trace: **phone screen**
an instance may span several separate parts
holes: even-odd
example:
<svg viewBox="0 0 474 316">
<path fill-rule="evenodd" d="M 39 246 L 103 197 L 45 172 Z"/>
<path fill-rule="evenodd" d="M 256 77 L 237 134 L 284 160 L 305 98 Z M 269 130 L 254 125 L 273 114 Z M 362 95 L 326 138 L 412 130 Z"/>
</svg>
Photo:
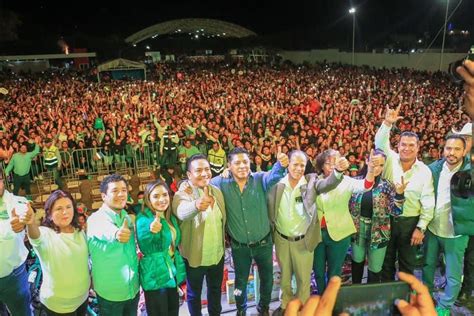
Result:
<svg viewBox="0 0 474 316">
<path fill-rule="evenodd" d="M 408 283 L 398 282 L 393 282 L 370 284 L 361 284 L 341 287 L 336 302 L 333 315 L 338 315 L 344 311 L 350 315 L 371 316 L 400 315 L 398 309 L 394 304 L 395 299 L 403 299 L 409 301 L 410 289 Z"/>
</svg>

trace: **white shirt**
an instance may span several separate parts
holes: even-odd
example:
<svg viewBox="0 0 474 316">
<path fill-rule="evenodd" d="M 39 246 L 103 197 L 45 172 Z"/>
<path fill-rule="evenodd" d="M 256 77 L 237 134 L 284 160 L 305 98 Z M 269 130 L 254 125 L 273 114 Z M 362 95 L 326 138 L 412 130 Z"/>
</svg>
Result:
<svg viewBox="0 0 474 316">
<path fill-rule="evenodd" d="M 454 229 L 451 205 L 451 194 L 450 185 L 452 176 L 461 168 L 462 162 L 452 170 L 449 170 L 447 163 L 445 161 L 440 175 L 437 191 L 436 204 L 433 220 L 429 223 L 428 229 L 437 236 L 445 238 L 452 238 L 457 237 L 454 233 Z"/>
<path fill-rule="evenodd" d="M 90 286 L 90 276 L 88 264 L 88 251 L 86 239 L 84 232 L 76 230 L 74 233 L 56 233 L 53 229 L 46 227 L 39 227 L 40 235 L 38 239 L 29 239 L 40 261 L 43 274 L 43 279 L 40 291 L 40 301 L 49 309 L 57 313 L 69 313 L 74 311 L 87 299 Z"/>
<path fill-rule="evenodd" d="M 297 237 L 306 234 L 308 228 L 311 220 L 310 216 L 304 210 L 300 187 L 308 183 L 305 177 L 301 177 L 295 188 L 292 188 L 289 182 L 288 175 L 279 181 L 284 184 L 285 188 L 281 197 L 280 203 L 275 223 L 277 231 L 286 236 L 291 237 Z"/>
<path fill-rule="evenodd" d="M 423 162 L 416 160 L 413 166 L 405 172 L 402 167 L 399 154 L 390 149 L 390 144 L 389 137 L 391 128 L 383 123 L 377 132 L 375 138 L 375 143 L 376 147 L 381 149 L 386 153 L 387 157 L 383 173 L 383 177 L 393 183 L 401 183 L 401 177 L 403 176 L 405 182 L 409 182 L 404 192 L 405 200 L 403 207 L 403 214 L 400 216 L 411 217 L 420 216 L 417 226 L 423 229 L 425 229 L 433 217 L 435 203 L 433 183 L 431 171 Z"/>
<path fill-rule="evenodd" d="M 13 271 L 15 269 L 25 262 L 28 252 L 24 244 L 25 232 L 15 233 L 10 227 L 11 213 L 12 209 L 15 208 L 17 215 L 20 215 L 21 204 L 25 204 L 27 202 L 26 198 L 13 195 L 13 194 L 5 190 L 0 208 L 0 212 L 7 210 L 8 218 L 0 218 L 0 278 L 10 275 Z"/>
</svg>

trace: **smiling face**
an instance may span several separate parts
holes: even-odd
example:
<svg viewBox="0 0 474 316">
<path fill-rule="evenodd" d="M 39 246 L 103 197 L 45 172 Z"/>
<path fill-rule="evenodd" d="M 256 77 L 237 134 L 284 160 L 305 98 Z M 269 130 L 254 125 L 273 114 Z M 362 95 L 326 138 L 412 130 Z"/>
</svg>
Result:
<svg viewBox="0 0 474 316">
<path fill-rule="evenodd" d="M 415 160 L 418 154 L 419 147 L 418 144 L 416 137 L 406 136 L 402 136 L 398 145 L 398 150 L 400 158 L 400 161 L 405 162 L 410 162 Z"/>
<path fill-rule="evenodd" d="M 153 210 L 159 212 L 165 212 L 168 208 L 170 204 L 170 198 L 168 190 L 163 186 L 161 185 L 157 185 L 151 192 L 149 198 L 150 203 Z"/>
<path fill-rule="evenodd" d="M 288 172 L 290 180 L 299 181 L 304 174 L 307 161 L 306 157 L 304 154 L 300 153 L 296 153 L 291 156 L 288 167 Z"/>
<path fill-rule="evenodd" d="M 54 224 L 58 227 L 60 231 L 62 231 L 70 226 L 74 216 L 74 211 L 73 202 L 69 198 L 65 197 L 61 197 L 56 201 L 49 212 L 49 215 Z"/>
<path fill-rule="evenodd" d="M 238 153 L 240 154 L 233 155 L 229 165 L 232 174 L 236 180 L 243 180 L 247 178 L 250 172 L 250 160 L 248 155 L 244 153 Z"/>
<path fill-rule="evenodd" d="M 122 210 L 126 204 L 128 193 L 128 189 L 126 183 L 123 181 L 116 182 L 112 182 L 108 183 L 107 189 L 106 193 L 102 193 L 102 198 L 105 204 L 113 210 L 118 211 Z"/>
<path fill-rule="evenodd" d="M 188 172 L 187 170 L 187 175 L 192 184 L 197 187 L 203 188 L 209 184 L 212 175 L 209 162 L 205 159 L 198 159 L 191 161 Z"/>
</svg>

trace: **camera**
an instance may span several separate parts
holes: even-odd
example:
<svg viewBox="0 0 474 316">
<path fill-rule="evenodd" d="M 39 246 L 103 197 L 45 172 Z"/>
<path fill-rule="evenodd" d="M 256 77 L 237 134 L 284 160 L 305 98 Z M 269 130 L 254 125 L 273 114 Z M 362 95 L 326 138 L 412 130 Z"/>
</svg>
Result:
<svg viewBox="0 0 474 316">
<path fill-rule="evenodd" d="M 463 78 L 458 74 L 456 70 L 459 66 L 463 66 L 463 61 L 468 60 L 474 61 L 474 46 L 471 46 L 467 56 L 464 58 L 453 62 L 449 64 L 448 68 L 448 72 L 451 77 L 452 81 L 456 83 L 456 84 L 460 84 L 463 82 Z"/>
<path fill-rule="evenodd" d="M 459 171 L 454 174 L 451 180 L 451 190 L 454 195 L 461 198 L 468 199 L 474 197 L 474 187 L 472 181 L 473 177 L 472 172 L 468 171 Z"/>
</svg>

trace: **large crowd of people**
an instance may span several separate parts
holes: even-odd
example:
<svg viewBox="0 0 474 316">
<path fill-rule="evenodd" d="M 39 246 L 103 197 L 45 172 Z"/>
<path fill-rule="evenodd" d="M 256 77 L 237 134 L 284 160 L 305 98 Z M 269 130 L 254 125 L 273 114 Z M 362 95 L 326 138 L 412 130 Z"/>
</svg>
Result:
<svg viewBox="0 0 474 316">
<path fill-rule="evenodd" d="M 260 279 L 258 315 L 268 315 L 273 281 L 273 244 L 281 271 L 282 299 L 277 314 L 290 313 L 291 300 L 296 297 L 303 303 L 310 301 L 309 278 L 314 271 L 319 294 L 335 292 L 332 280 L 340 275 L 345 255 L 352 244 L 352 275 L 354 283 L 361 282 L 366 256 L 368 260 L 368 283 L 395 280 L 397 261 L 399 272 L 414 273 L 417 246 L 425 242 L 423 280 L 429 289 L 411 280 L 412 288 L 423 294 L 422 315 L 448 315 L 460 292 L 464 303 L 472 299 L 473 215 L 474 200 L 460 198 L 450 191 L 450 182 L 456 171 L 469 170 L 472 133 L 467 132 L 471 118 L 463 114 L 462 104 L 474 109 L 474 63 L 465 63 L 465 96 L 444 74 L 323 64 L 314 67 L 227 65 L 157 65 L 152 71 L 151 81 L 94 83 L 81 74 L 47 74 L 9 77 L 2 82 L 8 93 L 0 97 L 2 158 L 5 163 L 5 177 L 13 172 L 13 194 L 6 190 L 2 172 L 0 208 L 0 299 L 14 315 L 31 315 L 25 265 L 24 233 L 38 256 L 44 273 L 40 294 L 42 309 L 47 315 L 84 315 L 91 281 L 98 298 L 100 315 L 135 315 L 142 288 L 148 315 L 178 315 L 178 286 L 186 281 L 189 314 L 201 315 L 201 291 L 206 278 L 209 315 L 220 315 L 225 240 L 230 244 L 235 271 L 235 297 L 238 316 L 247 311 L 247 285 L 252 260 L 256 263 Z M 160 166 L 161 177 L 147 186 L 135 217 L 124 210 L 129 196 L 127 180 L 119 174 L 108 175 L 99 186 L 104 205 L 87 218 L 87 229 L 83 230 L 74 198 L 62 189 L 52 193 L 45 204 L 46 216 L 39 227 L 32 206 L 18 194 L 22 187 L 28 196 L 32 162 L 41 153 L 41 169 L 52 171 L 61 185 L 61 172 L 73 163 L 83 166 L 98 157 L 112 168 L 118 163 L 129 163 L 137 151 L 147 153 L 150 166 Z M 425 293 L 434 293 L 433 277 L 440 252 L 444 252 L 447 283 L 443 294 L 427 301 Z M 89 152 L 95 157 L 68 161 L 60 152 Z M 168 171 L 185 174 L 187 179 L 178 184 Z M 292 294 L 292 274 L 296 279 L 296 295 Z M 399 304 L 401 313 L 408 308 L 403 302 Z M 410 308 L 418 308 L 415 296 Z M 410 280 L 408 275 L 401 274 L 401 280 Z"/>
</svg>

